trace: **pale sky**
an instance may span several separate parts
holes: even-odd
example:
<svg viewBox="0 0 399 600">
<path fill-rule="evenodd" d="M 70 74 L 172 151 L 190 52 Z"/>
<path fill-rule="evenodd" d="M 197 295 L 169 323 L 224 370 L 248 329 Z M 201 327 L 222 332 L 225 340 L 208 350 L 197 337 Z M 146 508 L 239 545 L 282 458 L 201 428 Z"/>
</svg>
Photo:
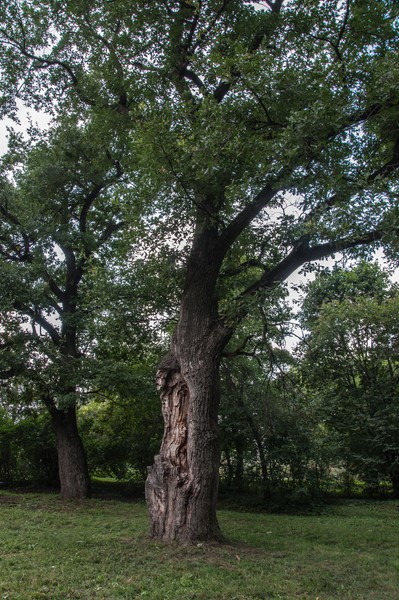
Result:
<svg viewBox="0 0 399 600">
<path fill-rule="evenodd" d="M 11 127 L 17 131 L 22 133 L 26 131 L 30 124 L 30 118 L 34 125 L 44 130 L 48 125 L 50 121 L 50 117 L 44 113 L 40 113 L 31 109 L 27 110 L 21 103 L 18 103 L 20 107 L 18 114 L 20 124 L 18 125 L 9 119 L 0 120 L 0 156 L 6 152 L 8 145 L 8 136 L 7 127 Z"/>
</svg>

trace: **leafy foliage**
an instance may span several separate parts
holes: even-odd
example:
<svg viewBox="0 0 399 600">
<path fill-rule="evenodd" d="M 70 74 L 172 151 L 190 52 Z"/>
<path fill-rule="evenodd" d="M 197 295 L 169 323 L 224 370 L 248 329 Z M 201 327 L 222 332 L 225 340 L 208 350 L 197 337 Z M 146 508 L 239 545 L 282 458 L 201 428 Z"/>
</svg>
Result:
<svg viewBox="0 0 399 600">
<path fill-rule="evenodd" d="M 79 423 L 91 473 L 100 476 L 110 476 L 119 479 L 131 479 L 143 483 L 146 476 L 147 468 L 158 448 L 162 437 L 162 421 L 159 411 L 159 399 L 154 392 L 152 366 L 143 362 L 136 365 L 131 370 L 134 380 L 127 388 L 105 399 L 100 396 L 87 403 L 79 412 Z"/>
<path fill-rule="evenodd" d="M 343 462 L 353 474 L 358 473 L 369 485 L 371 489 L 378 488 L 379 482 L 390 479 L 396 495 L 399 450 L 397 445 L 399 427 L 398 414 L 398 307 L 398 294 L 395 286 L 388 287 L 387 280 L 377 268 L 366 269 L 362 267 L 352 272 L 336 271 L 320 280 L 325 292 L 317 320 L 312 321 L 310 334 L 307 339 L 304 364 L 310 384 L 321 397 L 324 423 L 337 435 L 336 440 Z M 354 297 L 352 286 L 355 276 L 359 278 L 359 295 Z M 320 281 L 310 286 L 310 299 L 314 298 L 311 289 L 321 292 Z M 336 295 L 338 289 L 343 293 L 340 300 L 331 299 Z M 369 276 L 372 271 L 375 275 L 371 286 Z"/>
<path fill-rule="evenodd" d="M 172 343 L 188 352 L 209 350 L 211 332 L 224 331 L 210 362 L 217 365 L 222 351 L 241 326 L 250 325 L 252 311 L 297 269 L 338 252 L 366 255 L 380 244 L 397 260 L 399 135 L 398 7 L 396 1 L 368 2 L 269 0 L 255 11 L 255 3 L 242 0 L 196 2 L 176 0 L 155 3 L 109 2 L 12 0 L 0 7 L 1 112 L 16 119 L 17 102 L 45 111 L 54 117 L 54 127 L 45 142 L 35 141 L 29 154 L 14 134 L 12 151 L 4 162 L 10 173 L 2 182 L 0 207 L 4 221 L 1 227 L 1 370 L 4 378 L 16 376 L 62 409 L 107 386 L 117 395 L 118 379 L 130 380 L 126 364 L 135 351 L 146 360 L 146 345 L 166 339 L 159 322 L 181 319 Z M 291 410 L 303 424 L 302 413 L 291 393 L 284 415 L 292 432 Z M 193 344 L 177 339 L 187 323 L 194 337 L 198 323 L 206 324 Z M 139 257 L 139 271 L 128 277 L 123 261 L 131 267 Z M 287 441 L 286 460 L 301 462 Z M 281 400 L 284 395 L 276 377 L 273 393 Z M 135 337 L 145 326 L 144 342 L 135 346 Z M 252 368 L 242 363 L 242 376 L 252 377 Z M 130 335 L 119 335 L 124 322 Z M 129 295 L 126 284 L 139 293 Z"/>
<path fill-rule="evenodd" d="M 58 486 L 58 469 L 54 435 L 49 417 L 45 412 L 28 411 L 21 415 L 18 420 L 13 419 L 3 408 L 0 414 L 0 478 L 3 483 L 17 483 L 28 482 L 37 485 Z"/>
</svg>

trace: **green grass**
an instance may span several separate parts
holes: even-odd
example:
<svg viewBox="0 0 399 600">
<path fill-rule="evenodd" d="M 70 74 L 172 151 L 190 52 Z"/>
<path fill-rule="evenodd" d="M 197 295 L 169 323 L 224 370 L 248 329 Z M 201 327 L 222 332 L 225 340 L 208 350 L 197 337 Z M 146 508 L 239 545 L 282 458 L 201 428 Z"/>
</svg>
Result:
<svg viewBox="0 0 399 600">
<path fill-rule="evenodd" d="M 318 516 L 275 515 L 222 511 L 219 516 L 222 528 L 229 542 L 222 545 L 203 544 L 187 547 L 157 542 L 147 538 L 147 515 L 144 503 L 93 499 L 83 502 L 64 502 L 53 494 L 20 494 L 1 491 L 0 496 L 0 600 L 17 600 L 43 599 L 54 600 L 83 599 L 98 600 L 147 598 L 152 600 L 221 599 L 231 600 L 270 599 L 354 599 L 396 600 L 399 596 L 399 503 L 392 501 L 379 502 L 351 501 L 328 507 Z"/>
</svg>

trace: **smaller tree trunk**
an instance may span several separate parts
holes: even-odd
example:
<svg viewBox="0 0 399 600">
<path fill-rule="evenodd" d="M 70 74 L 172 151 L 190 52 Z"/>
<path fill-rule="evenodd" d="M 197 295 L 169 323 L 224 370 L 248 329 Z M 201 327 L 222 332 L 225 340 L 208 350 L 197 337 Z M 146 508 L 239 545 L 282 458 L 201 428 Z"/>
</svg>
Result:
<svg viewBox="0 0 399 600">
<path fill-rule="evenodd" d="M 237 439 L 235 440 L 236 454 L 236 464 L 235 473 L 233 481 L 235 488 L 239 491 L 243 491 L 244 485 L 244 445 L 241 440 Z"/>
<path fill-rule="evenodd" d="M 226 487 L 230 488 L 234 477 L 234 468 L 231 460 L 230 453 L 229 449 L 225 449 L 224 452 L 226 458 L 227 468 L 227 474 Z"/>
<path fill-rule="evenodd" d="M 262 481 L 262 495 L 265 500 L 269 499 L 271 495 L 270 482 L 265 448 L 261 432 L 254 420 L 253 416 L 246 406 L 242 397 L 238 394 L 238 404 L 243 410 L 245 417 L 250 428 L 257 447 L 261 467 Z"/>
<path fill-rule="evenodd" d="M 391 470 L 390 476 L 392 485 L 392 489 L 394 498 L 398 499 L 399 497 L 399 468 L 395 468 Z"/>
<path fill-rule="evenodd" d="M 82 499 L 90 496 L 90 482 L 86 458 L 83 444 L 78 431 L 75 406 L 70 407 L 65 410 L 61 410 L 57 408 L 52 400 L 47 400 L 46 404 L 49 410 L 56 436 L 56 443 L 58 455 L 58 459 L 60 486 L 61 496 L 66 499 Z"/>
</svg>

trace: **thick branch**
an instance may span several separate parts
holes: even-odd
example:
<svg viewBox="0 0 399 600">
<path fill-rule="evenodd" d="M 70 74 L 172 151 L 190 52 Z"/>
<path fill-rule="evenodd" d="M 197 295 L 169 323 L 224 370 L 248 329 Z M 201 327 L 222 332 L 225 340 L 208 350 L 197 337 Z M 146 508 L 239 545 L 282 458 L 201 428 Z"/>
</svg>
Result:
<svg viewBox="0 0 399 600">
<path fill-rule="evenodd" d="M 273 13 L 279 13 L 282 7 L 284 0 L 276 0 L 273 2 L 272 2 L 269 0 L 265 0 L 265 2 L 269 8 L 270 8 Z"/>
<path fill-rule="evenodd" d="M 73 251 L 70 247 L 60 243 L 61 242 L 57 242 L 63 253 L 65 257 L 66 264 L 68 272 L 72 272 L 75 270 L 76 266 L 76 262 L 75 255 Z"/>
<path fill-rule="evenodd" d="M 268 271 L 256 282 L 250 286 L 240 294 L 240 297 L 245 297 L 253 294 L 262 289 L 268 289 L 272 288 L 286 280 L 289 276 L 304 264 L 325 258 L 335 253 L 365 245 L 369 245 L 382 239 L 384 233 L 380 230 L 374 230 L 361 237 L 353 239 L 341 239 L 331 242 L 311 247 L 307 242 L 307 238 L 304 238 L 297 243 L 286 257 L 277 265 Z"/>
<path fill-rule="evenodd" d="M 233 86 L 241 77 L 241 71 L 233 69 L 231 73 L 231 79 L 228 81 L 221 81 L 214 91 L 213 95 L 215 99 L 218 103 L 222 102 L 222 101 L 229 92 Z M 249 53 L 255 53 L 260 47 L 263 41 L 264 37 L 262 34 L 258 34 L 253 40 L 248 49 Z M 278 14 L 282 7 L 284 0 L 275 0 L 275 2 L 271 2 L 267 0 L 267 5 L 272 11 L 274 13 Z"/>
<path fill-rule="evenodd" d="M 252 340 L 254 336 L 253 334 L 246 336 L 245 338 L 239 346 L 233 351 L 227 352 L 223 352 L 222 356 L 226 358 L 231 358 L 244 355 L 245 356 L 254 356 L 254 351 L 251 352 L 245 351 L 246 345 L 247 347 L 248 342 Z"/>
<path fill-rule="evenodd" d="M 103 183 L 95 185 L 91 191 L 87 195 L 84 199 L 83 205 L 80 216 L 79 223 L 81 233 L 86 233 L 87 223 L 87 219 L 88 213 L 93 203 L 98 197 L 103 189 L 105 187 Z"/>
<path fill-rule="evenodd" d="M 115 221 L 110 221 L 105 228 L 101 236 L 99 237 L 97 245 L 97 249 L 99 249 L 113 234 L 121 229 L 125 226 L 125 221 L 113 222 Z"/>
<path fill-rule="evenodd" d="M 122 114 L 126 114 L 129 110 L 129 105 L 127 97 L 127 93 L 124 84 L 123 86 L 124 78 L 124 74 L 123 67 L 117 54 L 114 44 L 106 39 L 107 38 L 99 33 L 92 25 L 87 15 L 85 14 L 84 19 L 92 36 L 102 44 L 108 51 L 110 57 L 113 62 L 117 76 L 116 78 L 118 82 L 119 88 L 118 94 L 119 98 L 119 102 L 113 107 Z M 115 33 L 117 33 L 117 27 Z"/>
<path fill-rule="evenodd" d="M 20 222 L 18 218 L 9 211 L 7 207 L 3 204 L 1 204 L 0 207 L 0 212 L 3 217 L 10 223 L 14 225 L 20 226 Z"/>
<path fill-rule="evenodd" d="M 192 20 L 189 33 L 186 41 L 184 45 L 185 48 L 187 52 L 191 52 L 190 48 L 194 39 L 198 24 L 201 10 L 202 6 L 201 7 L 202 3 L 201 1 L 198 3 L 198 7 L 194 14 L 194 18 Z M 188 8 L 193 8 L 190 4 Z"/>
<path fill-rule="evenodd" d="M 30 311 L 30 313 L 35 323 L 36 323 L 49 334 L 51 339 L 55 345 L 59 345 L 61 340 L 59 335 L 57 331 L 54 326 L 49 323 L 40 313 L 35 313 L 34 311 Z"/>
<path fill-rule="evenodd" d="M 0 214 L 10 225 L 20 228 L 19 234 L 22 238 L 23 242 L 23 248 L 17 244 L 12 244 L 6 236 L 1 236 L 0 241 L 6 242 L 6 245 L 11 245 L 11 248 L 14 253 L 13 255 L 5 249 L 5 247 L 0 246 L 0 253 L 9 260 L 16 262 L 32 262 L 33 257 L 30 251 L 30 247 L 32 242 L 32 238 L 22 230 L 22 226 L 20 220 L 12 213 L 8 209 L 3 203 L 0 207 Z"/>
<path fill-rule="evenodd" d="M 253 201 L 242 209 L 240 213 L 233 219 L 220 236 L 220 245 L 223 250 L 227 251 L 242 232 L 273 199 L 277 192 L 271 185 L 267 184 L 255 197 Z"/>
<path fill-rule="evenodd" d="M 186 68 L 182 69 L 182 74 L 188 79 L 194 83 L 198 89 L 202 89 L 204 88 L 204 84 L 200 77 L 194 72 L 191 70 L 185 67 Z"/>
<path fill-rule="evenodd" d="M 214 18 L 210 22 L 208 26 L 205 30 L 201 32 L 201 34 L 192 50 L 192 54 L 198 48 L 202 47 L 206 42 L 210 34 L 218 21 L 224 13 L 229 4 L 233 1 L 231 0 L 223 0 L 221 6 L 216 12 Z"/>
<path fill-rule="evenodd" d="M 14 308 L 28 316 L 37 324 L 48 333 L 51 339 L 55 345 L 59 346 L 60 342 L 60 336 L 55 327 L 50 323 L 37 311 L 31 308 L 26 306 L 22 303 L 18 301 L 14 301 Z"/>
<path fill-rule="evenodd" d="M 45 271 L 47 270 L 43 271 L 43 277 L 46 282 L 48 285 L 51 292 L 62 302 L 64 301 L 64 294 L 60 287 L 59 287 L 55 281 L 47 271 Z M 56 308 L 57 312 L 60 312 L 60 308 L 58 307 Z"/>
<path fill-rule="evenodd" d="M 54 58 L 39 56 L 31 52 L 27 49 L 27 45 L 25 33 L 22 21 L 19 24 L 23 38 L 21 43 L 9 36 L 5 30 L 1 30 L 4 37 L 5 43 L 15 48 L 26 58 L 32 61 L 34 68 L 41 69 L 45 69 L 53 67 L 60 67 L 67 75 L 71 83 L 72 87 L 74 87 L 77 92 L 80 99 L 85 103 L 91 106 L 95 106 L 96 102 L 84 95 L 79 88 L 79 82 L 78 78 L 70 65 L 64 61 Z"/>
<path fill-rule="evenodd" d="M 59 413 L 59 409 L 56 407 L 54 399 L 48 395 L 42 395 L 42 400 L 49 412 L 51 416 L 56 417 Z"/>
<path fill-rule="evenodd" d="M 27 49 L 27 44 L 25 30 L 22 20 L 19 20 L 19 24 L 23 38 L 21 43 L 8 36 L 3 29 L 3 34 L 10 44 L 17 48 L 21 53 L 22 55 L 31 60 L 35 61 L 36 65 L 33 65 L 40 68 L 42 67 L 59 66 L 68 74 L 73 86 L 78 86 L 78 80 L 70 65 L 61 60 L 47 57 L 41 57 L 31 52 Z"/>
</svg>

